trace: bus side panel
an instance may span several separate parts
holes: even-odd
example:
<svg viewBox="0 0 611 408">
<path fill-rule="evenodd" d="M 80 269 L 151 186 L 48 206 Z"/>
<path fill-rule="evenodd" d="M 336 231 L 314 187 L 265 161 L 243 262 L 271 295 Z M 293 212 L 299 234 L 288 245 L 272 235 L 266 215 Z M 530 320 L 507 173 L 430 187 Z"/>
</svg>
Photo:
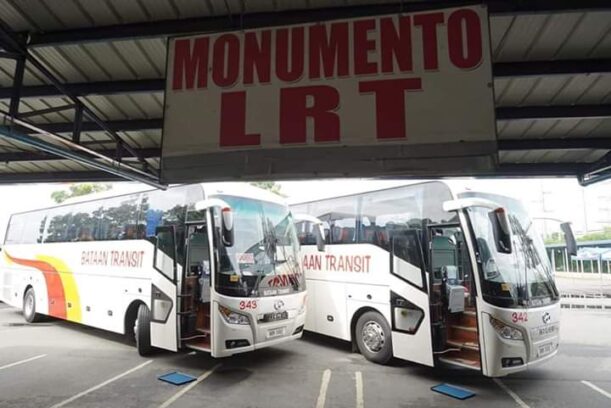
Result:
<svg viewBox="0 0 611 408">
<path fill-rule="evenodd" d="M 22 309 L 25 292 L 27 287 L 30 286 L 35 290 L 37 312 L 45 315 L 49 313 L 48 304 L 49 304 L 44 273 L 32 264 L 25 261 L 30 259 L 31 255 L 28 246 L 4 246 L 1 258 L 1 271 L 3 286 L 3 301 L 11 306 Z"/>
<path fill-rule="evenodd" d="M 308 305 L 313 303 L 316 305 L 314 310 L 308 309 L 307 315 L 311 314 L 310 318 L 315 322 L 315 331 L 318 333 L 346 340 L 350 340 L 349 325 L 346 310 L 346 284 L 340 282 L 322 281 L 312 280 L 307 282 L 308 296 Z"/>
</svg>

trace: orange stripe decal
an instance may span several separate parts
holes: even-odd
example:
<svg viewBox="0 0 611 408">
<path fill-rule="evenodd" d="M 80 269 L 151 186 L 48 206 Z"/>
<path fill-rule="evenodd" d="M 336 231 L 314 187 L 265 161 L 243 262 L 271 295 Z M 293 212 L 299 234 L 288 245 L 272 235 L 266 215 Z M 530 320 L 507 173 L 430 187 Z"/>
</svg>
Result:
<svg viewBox="0 0 611 408">
<path fill-rule="evenodd" d="M 67 315 L 66 310 L 66 303 L 64 290 L 59 272 L 54 267 L 45 261 L 21 259 L 12 257 L 5 251 L 4 253 L 11 262 L 21 265 L 37 269 L 42 272 L 46 283 L 48 299 L 48 315 L 59 318 L 66 319 Z"/>
</svg>

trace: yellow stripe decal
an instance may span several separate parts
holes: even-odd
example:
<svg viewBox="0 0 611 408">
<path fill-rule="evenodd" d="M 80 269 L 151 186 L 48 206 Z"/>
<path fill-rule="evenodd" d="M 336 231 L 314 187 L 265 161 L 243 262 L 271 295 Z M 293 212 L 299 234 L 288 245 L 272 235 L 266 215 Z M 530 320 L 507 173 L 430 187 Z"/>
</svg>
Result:
<svg viewBox="0 0 611 408">
<path fill-rule="evenodd" d="M 45 262 L 52 266 L 59 274 L 62 284 L 64 290 L 66 306 L 66 316 L 67 320 L 80 323 L 82 320 L 82 315 L 80 299 L 75 278 L 72 272 L 62 260 L 52 257 L 44 255 L 39 255 L 35 258 L 40 261 Z"/>
</svg>

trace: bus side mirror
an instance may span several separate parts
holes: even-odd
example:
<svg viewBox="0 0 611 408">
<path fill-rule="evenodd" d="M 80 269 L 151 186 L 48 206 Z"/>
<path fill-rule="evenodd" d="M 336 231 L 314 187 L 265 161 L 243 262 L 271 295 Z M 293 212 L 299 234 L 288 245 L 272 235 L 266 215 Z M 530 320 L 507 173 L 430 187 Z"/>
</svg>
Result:
<svg viewBox="0 0 611 408">
<path fill-rule="evenodd" d="M 576 242 L 570 223 L 567 222 L 559 224 L 561 229 L 564 234 L 567 251 L 568 255 L 573 256 L 577 256 L 577 246 Z"/>
<path fill-rule="evenodd" d="M 501 253 L 510 254 L 512 253 L 512 248 L 511 235 L 508 218 L 504 208 L 498 208 L 489 212 L 488 215 L 492 225 L 493 233 L 497 252 Z"/>
<path fill-rule="evenodd" d="M 316 242 L 317 248 L 319 252 L 324 252 L 325 250 L 325 240 L 323 226 L 321 223 L 316 223 L 318 224 L 314 224 L 314 233 L 316 238 Z"/>
<path fill-rule="evenodd" d="M 221 211 L 222 234 L 222 238 L 223 242 L 226 247 L 232 247 L 234 244 L 234 219 L 233 212 L 231 207 L 224 207 Z"/>
</svg>

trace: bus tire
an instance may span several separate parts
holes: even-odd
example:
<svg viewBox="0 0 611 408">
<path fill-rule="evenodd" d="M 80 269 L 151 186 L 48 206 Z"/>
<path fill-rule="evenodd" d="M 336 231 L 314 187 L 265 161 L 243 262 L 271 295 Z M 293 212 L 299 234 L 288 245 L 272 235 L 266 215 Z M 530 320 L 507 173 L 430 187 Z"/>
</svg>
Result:
<svg viewBox="0 0 611 408">
<path fill-rule="evenodd" d="M 136 341 L 136 345 L 138 352 L 142 356 L 147 356 L 153 353 L 153 347 L 151 346 L 150 333 L 150 310 L 145 304 L 141 304 L 138 309 L 137 319 L 136 319 L 134 328 Z"/>
<path fill-rule="evenodd" d="M 28 323 L 33 323 L 38 322 L 42 320 L 42 315 L 36 313 L 36 298 L 34 289 L 31 286 L 26 292 L 24 296 L 23 305 L 22 312 L 23 310 L 23 315 L 25 319 Z"/>
<path fill-rule="evenodd" d="M 392 346 L 391 329 L 386 320 L 380 313 L 373 311 L 368 311 L 359 317 L 355 330 L 355 337 L 357 346 L 360 352 L 366 359 L 379 364 L 385 364 L 393 357 L 392 350 Z"/>
</svg>

